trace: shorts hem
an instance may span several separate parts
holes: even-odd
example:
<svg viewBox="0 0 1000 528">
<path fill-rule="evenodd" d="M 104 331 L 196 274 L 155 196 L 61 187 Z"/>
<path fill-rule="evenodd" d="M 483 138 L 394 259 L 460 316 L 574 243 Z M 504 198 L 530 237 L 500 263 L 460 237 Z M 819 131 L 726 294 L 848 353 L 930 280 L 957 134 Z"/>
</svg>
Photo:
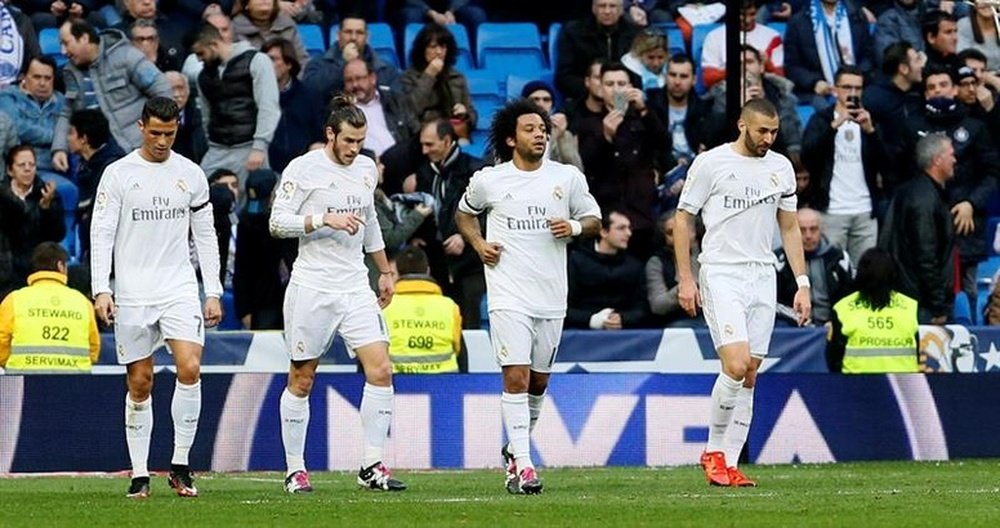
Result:
<svg viewBox="0 0 1000 528">
<path fill-rule="evenodd" d="M 118 365 L 126 366 L 136 362 L 144 360 L 153 356 L 156 350 L 153 350 L 148 353 L 140 357 L 134 359 L 130 358 L 118 359 Z"/>
</svg>

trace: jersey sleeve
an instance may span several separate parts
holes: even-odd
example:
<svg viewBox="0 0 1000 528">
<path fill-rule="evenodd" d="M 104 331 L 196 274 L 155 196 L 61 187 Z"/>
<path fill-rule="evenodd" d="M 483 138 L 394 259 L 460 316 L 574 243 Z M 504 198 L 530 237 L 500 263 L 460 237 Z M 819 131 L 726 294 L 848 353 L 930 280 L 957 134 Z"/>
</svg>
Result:
<svg viewBox="0 0 1000 528">
<path fill-rule="evenodd" d="M 482 171 L 478 171 L 470 180 L 465 192 L 459 202 L 458 209 L 464 213 L 477 216 L 485 212 L 489 209 L 488 194 L 486 184 L 486 178 Z"/>
<path fill-rule="evenodd" d="M 365 211 L 364 240 L 364 249 L 366 253 L 374 253 L 385 249 L 385 244 L 382 236 L 381 227 L 378 219 L 377 210 L 373 199 L 367 207 Z M 377 173 L 375 176 L 377 182 Z"/>
<path fill-rule="evenodd" d="M 783 183 L 782 193 L 779 200 L 779 209 L 783 211 L 797 212 L 797 201 L 795 172 L 790 162 L 784 159 L 780 175 L 781 180 Z"/>
<path fill-rule="evenodd" d="M 569 209 L 571 219 L 577 220 L 587 217 L 595 217 L 599 219 L 603 216 L 598 204 L 590 191 L 584 175 L 578 170 L 574 168 L 572 170 L 573 176 L 571 182 Z"/>
<path fill-rule="evenodd" d="M 705 155 L 700 155 L 696 157 L 688 171 L 679 200 L 678 208 L 687 212 L 693 215 L 697 215 L 708 199 L 712 185 L 711 168 L 707 166 L 706 162 Z"/>
<path fill-rule="evenodd" d="M 220 259 L 217 234 L 214 223 L 213 208 L 209 198 L 209 189 L 206 177 L 200 168 L 195 167 L 196 176 L 193 184 L 190 207 L 191 213 L 190 219 L 191 231 L 197 254 L 206 296 L 221 299 L 223 293 L 223 289 L 220 279 Z"/>
<path fill-rule="evenodd" d="M 300 181 L 297 175 L 299 164 L 292 163 L 287 167 L 277 188 L 273 203 L 272 210 L 269 220 L 269 229 L 272 236 L 276 238 L 296 238 L 305 236 L 305 215 L 300 214 L 300 209 L 307 196 L 306 192 L 301 188 Z"/>
<path fill-rule="evenodd" d="M 91 283 L 92 293 L 95 297 L 102 293 L 111 293 L 110 280 L 114 242 L 117 234 L 122 202 L 121 186 L 116 166 L 108 166 L 100 180 L 95 196 L 91 232 Z"/>
</svg>

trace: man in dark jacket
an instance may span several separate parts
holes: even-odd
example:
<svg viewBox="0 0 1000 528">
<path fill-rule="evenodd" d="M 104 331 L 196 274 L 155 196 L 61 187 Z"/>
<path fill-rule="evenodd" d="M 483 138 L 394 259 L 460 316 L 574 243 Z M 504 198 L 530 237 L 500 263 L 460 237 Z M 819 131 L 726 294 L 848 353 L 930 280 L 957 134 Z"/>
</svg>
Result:
<svg viewBox="0 0 1000 528">
<path fill-rule="evenodd" d="M 99 109 L 88 109 L 76 112 L 71 116 L 69 131 L 67 137 L 70 152 L 78 155 L 83 159 L 78 172 L 79 200 L 76 213 L 81 247 L 81 262 L 89 264 L 90 229 L 95 193 L 105 168 L 110 164 L 125 156 L 125 153 L 111 136 L 108 121 Z"/>
<path fill-rule="evenodd" d="M 320 110 L 328 103 L 297 79 L 301 68 L 297 58 L 295 49 L 291 42 L 283 38 L 274 38 L 267 41 L 260 50 L 272 60 L 278 85 L 281 116 L 268 149 L 269 162 L 272 168 L 280 174 L 291 160 L 304 153 L 312 143 L 320 143 L 324 141 L 324 112 Z"/>
<path fill-rule="evenodd" d="M 556 66 L 556 82 L 557 88 L 567 100 L 576 100 L 586 96 L 583 76 L 594 59 L 601 58 L 608 62 L 616 62 L 630 50 L 632 42 L 639 29 L 623 18 L 623 0 L 593 0 L 591 16 L 567 23 L 560 32 L 558 40 L 558 62 Z"/>
<path fill-rule="evenodd" d="M 811 283 L 810 295 L 812 304 L 812 322 L 820 326 L 833 318 L 833 305 L 851 292 L 853 272 L 851 262 L 846 251 L 830 243 L 824 235 L 820 214 L 815 210 L 807 208 L 798 209 L 797 214 L 808 275 Z M 777 287 L 777 302 L 788 309 L 782 312 L 791 314 L 795 294 L 799 289 L 783 248 L 776 251 Z"/>
<path fill-rule="evenodd" d="M 899 266 L 897 291 L 919 301 L 918 319 L 921 324 L 943 324 L 949 320 L 953 311 L 954 294 L 953 221 L 944 186 L 956 176 L 957 162 L 952 140 L 944 134 L 932 133 L 921 138 L 916 145 L 916 154 L 920 172 L 914 179 L 901 186 L 892 201 L 880 239 L 880 246 L 892 254 Z"/>
<path fill-rule="evenodd" d="M 322 56 L 311 59 L 304 69 L 302 80 L 308 87 L 325 99 L 329 99 L 333 93 L 342 90 L 344 86 L 343 69 L 349 60 L 356 58 L 364 60 L 377 75 L 381 82 L 388 86 L 397 87 L 399 72 L 396 67 L 383 61 L 372 49 L 368 42 L 367 24 L 364 19 L 350 16 L 343 19 L 340 24 L 336 43 L 331 43 L 329 48 Z"/>
<path fill-rule="evenodd" d="M 6 185 L 0 185 L 0 299 L 19 285 L 15 278 L 13 259 L 14 258 L 11 246 L 11 235 L 14 227 L 23 223 L 26 215 L 24 202 L 14 195 L 10 188 Z"/>
<path fill-rule="evenodd" d="M 566 327 L 573 328 L 614 330 L 642 327 L 646 324 L 648 316 L 646 301 L 643 263 L 627 253 L 631 231 L 629 219 L 625 214 L 613 209 L 603 209 L 602 227 L 597 241 L 581 240 L 568 258 L 568 291 Z"/>
</svg>

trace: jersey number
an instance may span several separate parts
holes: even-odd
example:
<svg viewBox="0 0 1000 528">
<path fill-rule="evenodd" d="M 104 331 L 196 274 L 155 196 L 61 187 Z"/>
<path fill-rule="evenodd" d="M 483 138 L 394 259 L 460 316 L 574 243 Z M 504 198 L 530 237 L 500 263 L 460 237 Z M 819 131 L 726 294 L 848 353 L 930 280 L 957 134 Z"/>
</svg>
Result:
<svg viewBox="0 0 1000 528">
<path fill-rule="evenodd" d="M 883 329 L 890 330 L 894 328 L 894 325 L 892 317 L 886 316 L 869 316 L 867 319 L 867 325 L 869 329 Z"/>
<path fill-rule="evenodd" d="M 42 331 L 42 338 L 49 340 L 68 341 L 69 333 L 69 327 L 53 326 L 43 326 Z"/>
<path fill-rule="evenodd" d="M 407 344 L 408 348 L 425 349 L 431 349 L 433 345 L 434 340 L 432 336 L 412 336 L 408 338 Z"/>
</svg>

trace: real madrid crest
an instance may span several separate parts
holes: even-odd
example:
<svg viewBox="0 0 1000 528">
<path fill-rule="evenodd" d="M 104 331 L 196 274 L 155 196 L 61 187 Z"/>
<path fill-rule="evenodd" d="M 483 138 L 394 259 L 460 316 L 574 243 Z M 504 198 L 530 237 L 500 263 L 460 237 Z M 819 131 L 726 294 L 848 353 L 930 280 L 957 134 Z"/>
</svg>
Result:
<svg viewBox="0 0 1000 528">
<path fill-rule="evenodd" d="M 186 183 L 183 179 L 178 179 L 175 185 L 176 185 L 177 189 L 181 191 L 183 194 L 183 192 L 187 192 L 188 188 Z"/>
<path fill-rule="evenodd" d="M 553 189 L 552 193 L 553 197 L 557 200 L 561 200 L 563 197 L 563 191 L 560 186 L 555 186 Z"/>
<path fill-rule="evenodd" d="M 956 142 L 963 143 L 969 140 L 969 134 L 968 130 L 961 126 L 953 132 L 953 137 Z"/>
<path fill-rule="evenodd" d="M 770 176 L 770 180 L 773 186 L 776 187 L 778 186 L 780 181 L 779 177 L 777 173 L 772 172 Z"/>
</svg>

